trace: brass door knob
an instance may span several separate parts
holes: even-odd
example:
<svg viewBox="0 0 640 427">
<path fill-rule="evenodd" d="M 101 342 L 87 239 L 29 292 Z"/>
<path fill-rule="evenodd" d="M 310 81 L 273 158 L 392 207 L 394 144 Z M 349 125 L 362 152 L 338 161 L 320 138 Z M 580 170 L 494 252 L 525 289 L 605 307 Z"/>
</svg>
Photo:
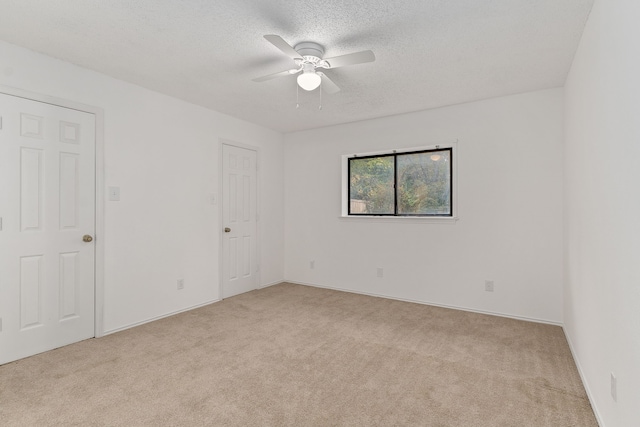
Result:
<svg viewBox="0 0 640 427">
<path fill-rule="evenodd" d="M 84 235 L 82 239 L 85 242 L 91 242 L 93 239 L 94 238 L 90 235 Z"/>
<path fill-rule="evenodd" d="M 224 230 L 225 233 L 227 233 L 231 231 L 231 229 L 229 227 L 225 227 Z"/>
</svg>

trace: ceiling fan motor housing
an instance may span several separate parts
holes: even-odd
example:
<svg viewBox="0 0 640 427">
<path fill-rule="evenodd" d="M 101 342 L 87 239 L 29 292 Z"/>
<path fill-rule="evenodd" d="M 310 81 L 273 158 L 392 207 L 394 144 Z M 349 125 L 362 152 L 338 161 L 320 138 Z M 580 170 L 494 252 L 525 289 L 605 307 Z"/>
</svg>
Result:
<svg viewBox="0 0 640 427">
<path fill-rule="evenodd" d="M 306 57 L 318 58 L 315 61 L 321 60 L 324 54 L 324 50 L 322 46 L 316 43 L 312 42 L 302 42 L 295 45 L 294 50 L 298 52 L 303 58 L 307 59 Z"/>
</svg>

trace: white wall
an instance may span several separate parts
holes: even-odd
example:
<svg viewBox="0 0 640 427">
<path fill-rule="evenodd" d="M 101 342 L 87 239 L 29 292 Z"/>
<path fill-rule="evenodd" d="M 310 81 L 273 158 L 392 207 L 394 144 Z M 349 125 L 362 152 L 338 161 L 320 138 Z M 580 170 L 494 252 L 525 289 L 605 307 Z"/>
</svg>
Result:
<svg viewBox="0 0 640 427">
<path fill-rule="evenodd" d="M 221 138 L 259 147 L 261 163 L 261 244 L 259 249 L 262 256 L 261 286 L 283 280 L 283 137 L 279 133 L 239 120 L 5 43 L 0 41 L 0 84 L 103 108 L 105 116 L 105 146 L 106 186 L 121 186 L 121 202 L 105 202 L 106 230 L 105 241 L 106 245 L 104 325 L 107 332 L 190 307 L 219 299 L 219 232 L 221 228 L 218 206 L 210 205 L 209 194 L 219 192 L 219 142 Z M 176 291 L 176 278 L 185 278 L 185 289 Z"/>
<path fill-rule="evenodd" d="M 285 135 L 285 279 L 296 282 L 553 322 L 562 323 L 562 173 L 563 91 L 555 89 L 295 133 Z M 459 221 L 444 223 L 378 222 L 367 220 L 339 219 L 341 208 L 341 155 L 380 150 L 421 146 L 444 142 L 458 138 L 458 187 Z M 484 279 L 495 280 L 495 293 L 484 292 Z M 384 268 L 384 278 L 376 278 L 376 267 Z M 311 260 L 315 260 L 315 270 L 308 267 Z"/>
<path fill-rule="evenodd" d="M 640 168 L 640 4 L 637 0 L 597 0 L 593 9 L 566 83 L 565 214 L 565 328 L 588 391 L 603 426 L 640 426 L 640 199 L 639 194 Z M 610 372 L 617 374 L 618 399 L 615 403 L 610 394 Z"/>
</svg>

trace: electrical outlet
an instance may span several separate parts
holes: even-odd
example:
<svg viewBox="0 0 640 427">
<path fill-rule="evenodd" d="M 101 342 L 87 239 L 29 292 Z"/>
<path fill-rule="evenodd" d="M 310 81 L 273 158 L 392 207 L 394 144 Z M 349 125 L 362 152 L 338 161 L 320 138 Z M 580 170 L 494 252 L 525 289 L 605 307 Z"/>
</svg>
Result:
<svg viewBox="0 0 640 427">
<path fill-rule="evenodd" d="M 177 289 L 180 290 L 184 289 L 184 279 L 178 279 L 177 282 Z"/>
<path fill-rule="evenodd" d="M 613 399 L 613 400 L 617 402 L 617 379 L 613 372 L 610 375 L 610 381 L 611 395 Z"/>
<path fill-rule="evenodd" d="M 494 281 L 486 280 L 485 283 L 485 291 L 489 292 L 493 292 L 494 290 Z"/>
<path fill-rule="evenodd" d="M 119 201 L 120 199 L 120 187 L 109 187 L 108 190 L 108 197 L 109 201 Z"/>
<path fill-rule="evenodd" d="M 377 268 L 377 277 L 382 278 L 384 274 L 383 268 Z"/>
<path fill-rule="evenodd" d="M 314 269 L 315 267 L 315 261 L 313 260 L 311 261 L 310 262 L 310 269 Z"/>
</svg>

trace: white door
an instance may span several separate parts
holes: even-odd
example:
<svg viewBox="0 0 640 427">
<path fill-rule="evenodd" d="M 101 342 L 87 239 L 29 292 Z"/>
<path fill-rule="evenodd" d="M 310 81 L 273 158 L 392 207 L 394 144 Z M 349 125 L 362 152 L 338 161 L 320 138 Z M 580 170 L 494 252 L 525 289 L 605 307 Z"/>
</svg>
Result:
<svg viewBox="0 0 640 427">
<path fill-rule="evenodd" d="M 0 339 L 0 364 L 56 348 L 94 336 L 94 243 L 83 241 L 83 235 L 88 240 L 93 237 L 95 225 L 95 117 L 91 114 L 5 94 L 0 94 Z"/>
<path fill-rule="evenodd" d="M 258 284 L 257 241 L 257 156 L 255 151 L 224 144 L 223 149 L 223 166 L 222 171 L 223 193 L 222 197 L 223 209 L 223 298 L 256 289 Z"/>
</svg>

